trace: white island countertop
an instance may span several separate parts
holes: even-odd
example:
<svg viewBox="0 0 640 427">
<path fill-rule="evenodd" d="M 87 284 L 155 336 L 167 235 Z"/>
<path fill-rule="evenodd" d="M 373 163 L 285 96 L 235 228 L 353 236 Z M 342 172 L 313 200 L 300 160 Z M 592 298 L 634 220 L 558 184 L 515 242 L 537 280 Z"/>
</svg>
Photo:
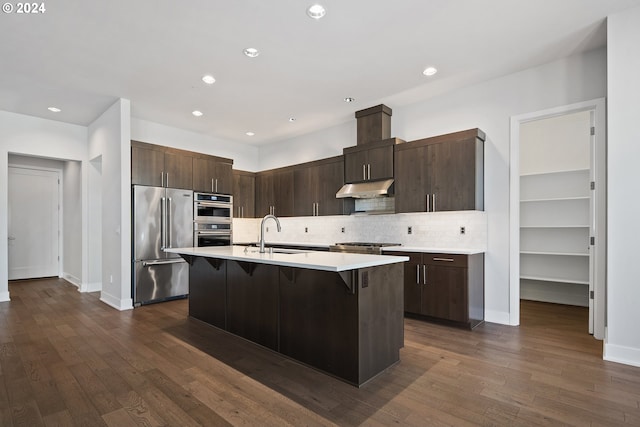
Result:
<svg viewBox="0 0 640 427">
<path fill-rule="evenodd" d="M 279 251 L 260 253 L 257 248 L 241 246 L 220 246 L 216 247 L 190 247 L 166 249 L 164 251 L 183 255 L 196 256 L 266 264 L 298 268 L 338 272 L 390 264 L 405 262 L 410 259 L 405 256 L 375 255 L 319 251 L 289 250 L 285 253 Z"/>
</svg>

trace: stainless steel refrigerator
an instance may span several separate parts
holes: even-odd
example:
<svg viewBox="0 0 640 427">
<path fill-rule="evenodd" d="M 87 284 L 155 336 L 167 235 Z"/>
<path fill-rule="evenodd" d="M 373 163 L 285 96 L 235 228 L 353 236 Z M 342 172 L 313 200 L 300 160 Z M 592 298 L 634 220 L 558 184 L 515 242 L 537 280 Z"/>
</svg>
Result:
<svg viewBox="0 0 640 427">
<path fill-rule="evenodd" d="M 132 297 L 135 306 L 186 296 L 189 291 L 189 266 L 179 255 L 164 252 L 164 248 L 193 246 L 193 192 L 189 190 L 135 185 L 132 192 L 133 214 L 133 273 Z"/>
</svg>

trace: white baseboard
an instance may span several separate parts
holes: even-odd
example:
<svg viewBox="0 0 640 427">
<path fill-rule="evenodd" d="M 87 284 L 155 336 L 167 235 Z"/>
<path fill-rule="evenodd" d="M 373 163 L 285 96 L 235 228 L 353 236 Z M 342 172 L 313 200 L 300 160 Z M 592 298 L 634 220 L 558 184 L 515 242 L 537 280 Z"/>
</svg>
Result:
<svg viewBox="0 0 640 427">
<path fill-rule="evenodd" d="M 62 278 L 72 284 L 79 288 L 81 287 L 81 280 L 74 276 L 68 273 L 63 273 Z"/>
<path fill-rule="evenodd" d="M 123 299 L 119 299 L 109 294 L 102 290 L 100 300 L 104 303 L 120 311 L 128 310 L 133 309 L 133 300 L 130 298 Z"/>
<path fill-rule="evenodd" d="M 640 349 L 604 343 L 603 360 L 624 364 L 637 367 L 640 367 Z"/>
<path fill-rule="evenodd" d="M 489 310 L 485 310 L 485 321 L 487 322 L 500 324 L 507 325 L 511 325 L 510 320 L 510 316 L 508 312 L 495 311 Z"/>
<path fill-rule="evenodd" d="M 8 291 L 4 291 L 6 292 L 0 292 L 0 302 L 6 302 L 10 301 L 10 296 Z"/>
<path fill-rule="evenodd" d="M 78 288 L 79 292 L 84 292 L 82 293 L 90 292 L 94 292 L 101 291 L 102 289 L 102 283 L 100 282 L 95 282 L 91 283 L 84 283 Z"/>
</svg>

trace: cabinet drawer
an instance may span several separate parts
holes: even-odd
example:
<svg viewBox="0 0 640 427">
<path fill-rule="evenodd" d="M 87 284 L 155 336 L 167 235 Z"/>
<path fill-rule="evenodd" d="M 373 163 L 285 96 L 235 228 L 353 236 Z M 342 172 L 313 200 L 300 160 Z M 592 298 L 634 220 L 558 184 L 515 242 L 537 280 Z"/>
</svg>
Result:
<svg viewBox="0 0 640 427">
<path fill-rule="evenodd" d="M 468 256 L 461 254 L 434 253 L 433 253 L 427 253 L 423 254 L 423 264 L 434 265 L 438 265 L 456 267 L 467 267 L 468 263 Z"/>
</svg>

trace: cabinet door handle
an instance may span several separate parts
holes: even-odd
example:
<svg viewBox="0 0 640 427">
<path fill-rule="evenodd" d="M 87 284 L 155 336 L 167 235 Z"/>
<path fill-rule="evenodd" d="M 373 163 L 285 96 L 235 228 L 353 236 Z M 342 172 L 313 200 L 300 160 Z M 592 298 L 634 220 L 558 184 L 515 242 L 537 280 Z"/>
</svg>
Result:
<svg viewBox="0 0 640 427">
<path fill-rule="evenodd" d="M 164 187 L 164 172 L 161 172 L 161 187 Z"/>
<path fill-rule="evenodd" d="M 364 164 L 362 165 L 363 171 L 363 180 L 364 180 L 368 179 L 366 177 L 366 165 Z"/>
<path fill-rule="evenodd" d="M 367 164 L 367 179 L 370 180 L 371 178 L 371 165 L 369 164 Z"/>
<path fill-rule="evenodd" d="M 436 193 L 434 193 L 433 196 L 433 212 L 436 212 Z"/>
<path fill-rule="evenodd" d="M 454 262 L 454 259 L 450 258 L 446 258 L 434 257 L 433 260 L 434 261 L 452 262 Z"/>
<path fill-rule="evenodd" d="M 167 171 L 166 176 L 166 187 L 169 187 L 169 175 Z"/>
<path fill-rule="evenodd" d="M 420 285 L 420 265 L 416 265 L 416 284 L 419 285 Z"/>
<path fill-rule="evenodd" d="M 430 210 L 430 196 L 428 193 L 426 196 L 426 212 L 429 212 Z"/>
<path fill-rule="evenodd" d="M 427 285 L 427 268 L 426 264 L 423 264 L 423 284 L 426 285 Z"/>
<path fill-rule="evenodd" d="M 218 190 L 218 180 L 216 177 L 215 182 L 215 191 L 217 194 Z"/>
<path fill-rule="evenodd" d="M 242 205 L 241 210 L 241 218 L 244 218 L 244 208 Z"/>
</svg>

